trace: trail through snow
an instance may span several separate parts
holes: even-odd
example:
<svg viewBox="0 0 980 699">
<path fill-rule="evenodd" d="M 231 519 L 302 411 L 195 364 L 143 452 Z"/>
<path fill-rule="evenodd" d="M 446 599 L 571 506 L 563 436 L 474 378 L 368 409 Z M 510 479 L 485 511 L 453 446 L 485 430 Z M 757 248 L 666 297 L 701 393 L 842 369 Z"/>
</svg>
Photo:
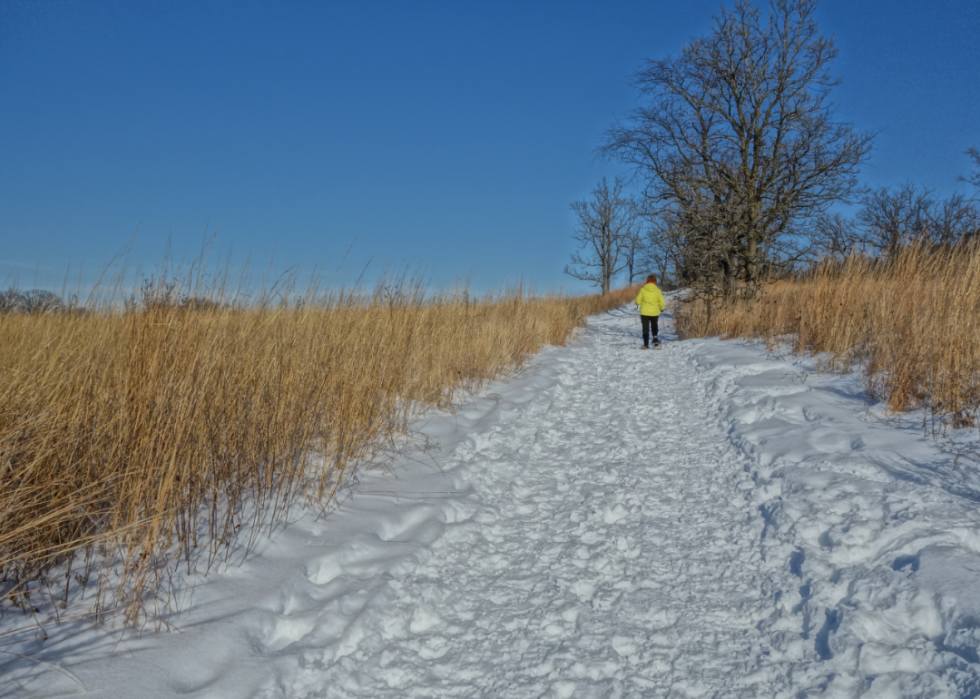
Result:
<svg viewBox="0 0 980 699">
<path fill-rule="evenodd" d="M 243 565 L 203 578 L 191 576 L 171 633 L 146 634 L 60 625 L 48 640 L 36 630 L 0 645 L 13 659 L 1 664 L 0 695 L 18 697 L 71 693 L 87 697 L 330 698 L 381 697 L 713 697 L 738 698 L 871 697 L 980 697 L 980 473 L 923 436 L 917 417 L 888 416 L 864 394 L 856 377 L 819 374 L 815 360 L 770 355 L 758 345 L 710 340 L 678 342 L 668 326 L 662 351 L 638 352 L 633 313 L 623 309 L 596 316 L 567 348 L 548 348 L 521 374 L 474 397 L 453 413 L 431 413 L 416 427 L 433 448 L 399 456 L 389 472 L 365 471 L 328 517 L 305 516 L 261 543 Z M 0 610 L 0 634 L 24 622 L 11 610 Z"/>
<path fill-rule="evenodd" d="M 477 696 L 498 697 L 643 695 L 648 696 L 715 695 L 757 697 L 772 689 L 773 674 L 757 672 L 767 662 L 768 640 L 758 626 L 773 612 L 768 576 L 790 574 L 761 560 L 759 544 L 764 520 L 749 516 L 745 493 L 753 485 L 720 427 L 707 423 L 707 408 L 689 361 L 671 349 L 641 353 L 616 315 L 592 323 L 588 335 L 549 366 L 551 385 L 497 407 L 454 451 L 444 468 L 466 467 L 472 485 L 464 518 L 448 526 L 433 546 L 380 588 L 376 612 L 359 621 L 357 645 L 341 657 L 313 658 L 289 677 L 290 692 L 344 696 Z"/>
</svg>

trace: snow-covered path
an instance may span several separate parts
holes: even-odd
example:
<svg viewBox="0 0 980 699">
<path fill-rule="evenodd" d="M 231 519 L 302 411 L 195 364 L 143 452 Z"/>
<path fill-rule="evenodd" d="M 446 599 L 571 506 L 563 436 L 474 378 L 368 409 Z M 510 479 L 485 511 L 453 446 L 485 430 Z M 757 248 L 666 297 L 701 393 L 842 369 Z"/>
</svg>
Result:
<svg viewBox="0 0 980 699">
<path fill-rule="evenodd" d="M 473 479 L 467 514 L 447 528 L 426 554 L 379 590 L 384 602 L 360 622 L 359 641 L 350 654 L 298 672 L 290 678 L 290 695 L 361 696 L 713 696 L 758 697 L 773 689 L 773 674 L 758 672 L 767 663 L 767 639 L 756 627 L 774 611 L 767 576 L 779 573 L 760 559 L 761 518 L 749 516 L 745 492 L 752 485 L 719 426 L 707 423 L 707 411 L 690 362 L 670 345 L 660 352 L 637 352 L 634 339 L 623 333 L 621 319 L 614 315 L 592 324 L 589 334 L 553 368 L 555 382 L 522 404 L 509 406 L 482 431 L 473 433 L 452 453 L 451 469 L 465 464 Z"/>
</svg>

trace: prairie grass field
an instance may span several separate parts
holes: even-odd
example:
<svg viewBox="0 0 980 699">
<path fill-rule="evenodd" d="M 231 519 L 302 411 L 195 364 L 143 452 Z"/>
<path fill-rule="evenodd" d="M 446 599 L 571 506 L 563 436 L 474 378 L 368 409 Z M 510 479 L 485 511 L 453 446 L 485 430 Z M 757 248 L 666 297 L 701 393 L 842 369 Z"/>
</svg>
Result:
<svg viewBox="0 0 980 699">
<path fill-rule="evenodd" d="M 119 618 L 142 624 L 162 614 L 178 567 L 205 573 L 225 561 L 236 544 L 285 519 L 292 508 L 327 508 L 358 467 L 380 462 L 409 437 L 409 423 L 427 406 L 450 407 L 460 391 L 470 391 L 516 370 L 546 344 L 563 345 L 588 316 L 626 303 L 636 291 L 632 287 L 601 296 L 534 295 L 523 288 L 475 299 L 464 290 L 430 294 L 419 284 L 404 281 L 366 294 L 338 292 L 280 301 L 264 300 L 241 304 L 219 295 L 202 299 L 171 285 L 148 285 L 136 301 L 95 311 L 0 316 L 0 603 L 30 611 L 38 595 L 65 608 L 83 591 L 87 607 L 101 621 Z"/>
<path fill-rule="evenodd" d="M 885 401 L 894 412 L 924 407 L 932 416 L 943 416 L 955 427 L 975 425 L 980 398 L 980 246 L 968 245 L 935 249 L 915 244 L 900 251 L 893 259 L 853 256 L 846 260 L 826 260 L 808 273 L 768 285 L 753 299 L 719 303 L 709 319 L 704 302 L 685 303 L 678 315 L 677 326 L 686 337 L 719 335 L 763 340 L 771 346 L 786 342 L 795 353 L 827 354 L 827 368 L 840 371 L 861 370 L 865 373 L 867 390 L 872 397 Z"/>
</svg>

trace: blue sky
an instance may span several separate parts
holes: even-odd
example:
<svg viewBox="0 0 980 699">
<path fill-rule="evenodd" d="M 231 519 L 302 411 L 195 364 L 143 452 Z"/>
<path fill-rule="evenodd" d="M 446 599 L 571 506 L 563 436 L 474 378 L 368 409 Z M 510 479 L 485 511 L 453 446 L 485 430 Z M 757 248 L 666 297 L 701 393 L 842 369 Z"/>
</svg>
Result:
<svg viewBox="0 0 980 699">
<path fill-rule="evenodd" d="M 593 157 L 605 128 L 635 105 L 628 79 L 643 59 L 666 56 L 690 38 L 705 33 L 720 3 L 689 0 L 523 2 L 460 0 L 326 2 L 245 0 L 231 1 L 0 0 L 0 285 L 57 287 L 69 267 L 88 284 L 102 264 L 133 240 L 130 262 L 150 268 L 162 259 L 169 239 L 176 259 L 194 257 L 206 231 L 217 230 L 216 249 L 232 255 L 233 264 L 322 266 L 332 271 L 355 242 L 337 280 L 350 283 L 371 260 L 367 280 L 389 263 L 421 269 L 438 285 L 471 273 L 476 290 L 526 277 L 542 288 L 590 289 L 561 273 L 573 249 L 570 201 L 586 198 L 600 176 L 626 174 L 622 167 Z M 965 148 L 980 145 L 980 4 L 973 0 L 823 0 L 819 13 L 822 29 L 836 37 L 840 54 L 835 67 L 845 81 L 835 94 L 841 117 L 879 135 L 862 179 L 875 187 L 913 180 L 944 194 L 967 189 L 955 179 L 970 170 Z"/>
</svg>

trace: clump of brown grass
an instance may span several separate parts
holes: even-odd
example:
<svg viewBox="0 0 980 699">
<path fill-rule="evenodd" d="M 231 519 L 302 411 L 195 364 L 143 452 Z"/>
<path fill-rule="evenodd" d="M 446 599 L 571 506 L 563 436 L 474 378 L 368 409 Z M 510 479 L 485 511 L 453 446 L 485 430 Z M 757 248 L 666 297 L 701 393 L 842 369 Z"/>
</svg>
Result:
<svg viewBox="0 0 980 699">
<path fill-rule="evenodd" d="M 980 247 L 973 245 L 936 249 L 918 245 L 905 249 L 891 261 L 856 257 L 843 261 L 826 261 L 810 273 L 792 281 L 783 281 L 767 286 L 755 300 L 730 302 L 714 310 L 709 324 L 703 306 L 687 303 L 678 317 L 678 328 L 689 336 L 713 336 L 760 338 L 771 344 L 786 339 L 795 353 L 828 353 L 831 367 L 847 371 L 857 363 L 866 372 L 868 392 L 898 412 L 924 406 L 937 413 L 957 415 L 968 421 L 980 405 Z"/>
<path fill-rule="evenodd" d="M 460 389 L 473 390 L 519 366 L 546 344 L 562 345 L 587 316 L 625 303 L 636 290 L 628 289 L 601 297 L 534 296 L 524 289 L 473 301 L 465 291 L 427 297 L 419 284 L 380 285 L 373 295 L 342 293 L 240 307 L 220 297 L 192 300 L 170 285 L 147 286 L 139 303 L 96 312 L 37 316 L 0 315 L 0 581 L 0 600 L 30 609 L 32 584 L 47 577 L 46 594 L 66 604 L 72 587 L 95 588 L 94 609 L 101 619 L 120 612 L 132 623 L 158 615 L 177 565 L 206 571 L 224 558 L 240 535 L 254 535 L 259 524 L 281 521 L 291 505 L 325 507 L 358 465 L 381 456 L 424 405 L 449 406 Z"/>
</svg>

